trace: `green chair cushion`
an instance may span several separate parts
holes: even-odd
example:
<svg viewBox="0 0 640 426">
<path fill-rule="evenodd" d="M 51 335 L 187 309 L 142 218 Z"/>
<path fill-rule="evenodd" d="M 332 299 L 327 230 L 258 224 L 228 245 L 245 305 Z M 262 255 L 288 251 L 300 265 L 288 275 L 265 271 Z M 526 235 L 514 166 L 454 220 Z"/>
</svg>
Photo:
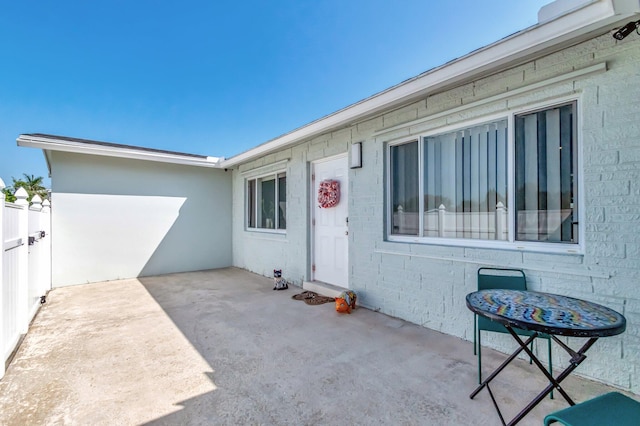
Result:
<svg viewBox="0 0 640 426">
<path fill-rule="evenodd" d="M 547 426 L 555 422 L 559 422 L 567 426 L 601 426 L 605 425 L 628 426 L 637 426 L 640 422 L 640 402 L 626 396 L 617 392 L 611 392 L 553 413 L 546 416 L 544 420 L 544 425 Z"/>
</svg>

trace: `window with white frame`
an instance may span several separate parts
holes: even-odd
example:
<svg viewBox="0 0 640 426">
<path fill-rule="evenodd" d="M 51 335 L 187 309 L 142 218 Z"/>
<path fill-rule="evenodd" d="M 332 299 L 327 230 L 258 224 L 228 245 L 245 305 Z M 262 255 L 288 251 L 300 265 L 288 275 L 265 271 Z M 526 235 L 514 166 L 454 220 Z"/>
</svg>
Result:
<svg viewBox="0 0 640 426">
<path fill-rule="evenodd" d="M 246 224 L 248 229 L 286 230 L 286 172 L 279 172 L 256 178 L 246 179 L 246 190 L 247 220 Z"/>
<path fill-rule="evenodd" d="M 577 152 L 575 140 L 575 102 L 557 107 L 515 116 L 515 239 L 521 241 L 541 241 L 559 243 L 578 243 L 577 210 Z"/>
<path fill-rule="evenodd" d="M 577 209 L 577 164 L 575 102 L 566 104 L 516 115 L 512 119 L 514 129 L 509 129 L 509 118 L 504 118 L 441 134 L 425 136 L 418 139 L 389 146 L 389 235 L 392 239 L 406 237 L 510 241 L 578 244 Z M 513 156 L 511 167 L 509 155 Z"/>
</svg>

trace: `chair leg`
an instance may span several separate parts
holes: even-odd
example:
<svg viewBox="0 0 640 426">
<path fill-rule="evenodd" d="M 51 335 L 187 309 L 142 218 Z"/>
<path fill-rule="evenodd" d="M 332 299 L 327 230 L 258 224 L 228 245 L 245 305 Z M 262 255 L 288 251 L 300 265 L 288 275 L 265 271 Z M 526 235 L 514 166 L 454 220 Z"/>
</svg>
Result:
<svg viewBox="0 0 640 426">
<path fill-rule="evenodd" d="M 478 383 L 481 384 L 482 382 L 482 367 L 481 356 L 482 358 L 481 351 L 481 333 L 479 329 L 477 332 L 477 348 L 478 368 Z"/>
<path fill-rule="evenodd" d="M 553 376 L 552 354 L 552 343 L 551 339 L 547 339 L 548 341 L 548 355 L 549 369 L 549 373 Z M 550 399 L 554 399 L 553 388 L 550 393 Z"/>
<path fill-rule="evenodd" d="M 479 332 L 477 324 L 477 316 L 475 313 L 474 315 L 474 355 L 477 355 L 477 346 L 476 348 L 477 341 L 477 337 L 476 336 Z"/>
</svg>

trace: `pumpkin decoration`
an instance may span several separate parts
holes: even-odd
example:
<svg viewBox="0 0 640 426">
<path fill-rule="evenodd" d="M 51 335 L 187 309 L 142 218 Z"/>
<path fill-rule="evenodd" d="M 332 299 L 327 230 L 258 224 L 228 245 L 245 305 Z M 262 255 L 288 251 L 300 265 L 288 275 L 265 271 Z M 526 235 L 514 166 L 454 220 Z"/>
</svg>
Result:
<svg viewBox="0 0 640 426">
<path fill-rule="evenodd" d="M 318 191 L 318 202 L 320 208 L 330 208 L 335 206 L 339 203 L 340 197 L 340 182 L 336 180 L 332 180 L 328 179 L 321 182 L 320 183 Z"/>
<path fill-rule="evenodd" d="M 354 291 L 347 290 L 347 291 L 342 292 L 339 296 L 335 298 L 335 307 L 337 312 L 342 313 L 346 313 L 350 314 L 351 310 L 356 308 L 356 301 L 357 297 Z"/>
</svg>

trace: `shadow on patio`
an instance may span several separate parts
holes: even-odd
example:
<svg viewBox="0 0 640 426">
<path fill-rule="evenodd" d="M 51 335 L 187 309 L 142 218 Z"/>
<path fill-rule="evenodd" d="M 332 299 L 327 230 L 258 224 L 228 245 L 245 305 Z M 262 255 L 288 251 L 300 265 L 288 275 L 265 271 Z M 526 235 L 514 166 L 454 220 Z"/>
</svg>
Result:
<svg viewBox="0 0 640 426">
<path fill-rule="evenodd" d="M 46 424 L 61 423 L 104 424 L 418 424 L 486 425 L 501 423 L 485 390 L 472 401 L 468 396 L 477 384 L 476 362 L 471 343 L 361 308 L 350 315 L 336 314 L 333 304 L 310 306 L 290 298 L 302 290 L 272 291 L 272 280 L 237 269 L 226 269 L 178 274 L 60 288 L 52 291 L 0 385 L 0 424 Z M 544 386 L 543 376 L 525 361 L 518 361 L 497 378 L 493 388 L 509 419 Z M 603 385 L 571 377 L 563 385 L 578 402 L 609 390 Z M 562 398 L 546 399 L 520 423 L 541 425 L 545 414 L 568 405 Z M 498 365 L 505 356 L 487 349 L 483 355 L 486 372 Z"/>
</svg>

